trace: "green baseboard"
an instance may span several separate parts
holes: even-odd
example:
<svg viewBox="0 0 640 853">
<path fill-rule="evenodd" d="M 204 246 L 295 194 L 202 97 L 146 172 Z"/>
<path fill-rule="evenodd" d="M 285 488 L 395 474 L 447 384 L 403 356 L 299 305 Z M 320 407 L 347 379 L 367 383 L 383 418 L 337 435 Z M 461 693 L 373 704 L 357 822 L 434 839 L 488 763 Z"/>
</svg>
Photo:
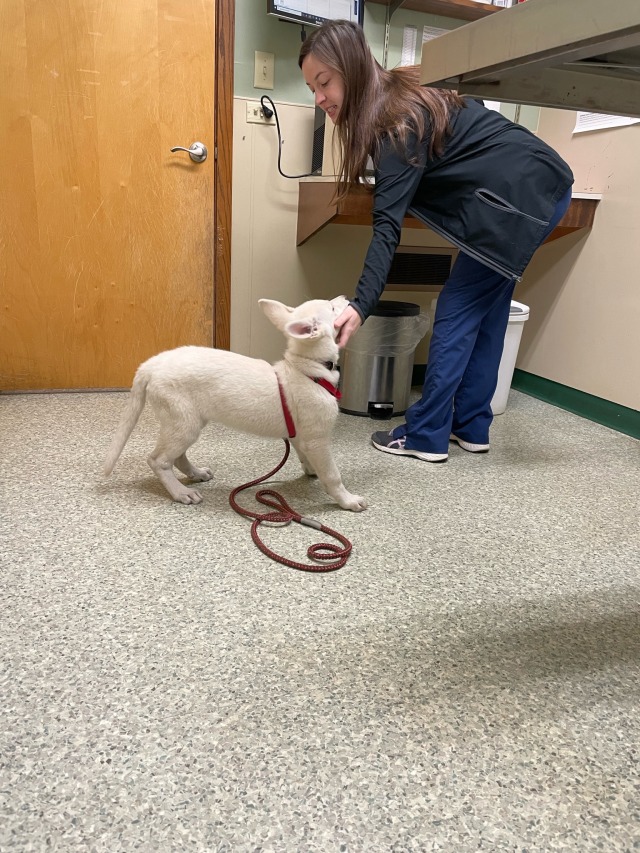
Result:
<svg viewBox="0 0 640 853">
<path fill-rule="evenodd" d="M 577 415 L 640 440 L 640 412 L 538 376 L 516 368 L 512 380 L 512 387 L 519 391 Z M 412 385 L 421 387 L 425 379 L 426 365 L 413 365 Z"/>
<path fill-rule="evenodd" d="M 597 423 L 640 440 L 640 412 L 575 389 L 516 368 L 513 375 L 512 388 Z"/>
</svg>

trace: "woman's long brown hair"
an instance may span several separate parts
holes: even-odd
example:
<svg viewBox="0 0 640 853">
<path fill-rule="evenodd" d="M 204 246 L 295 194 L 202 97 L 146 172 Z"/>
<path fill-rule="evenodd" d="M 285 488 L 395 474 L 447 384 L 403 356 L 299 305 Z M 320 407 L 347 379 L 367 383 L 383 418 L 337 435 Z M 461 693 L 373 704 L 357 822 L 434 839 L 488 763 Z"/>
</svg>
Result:
<svg viewBox="0 0 640 853">
<path fill-rule="evenodd" d="M 301 47 L 298 64 L 301 68 L 306 55 L 311 54 L 338 73 L 344 81 L 344 99 L 335 124 L 335 131 L 341 148 L 338 169 L 338 197 L 344 197 L 350 185 L 358 184 L 365 175 L 368 158 L 373 157 L 374 161 L 384 134 L 392 132 L 400 145 L 406 141 L 408 133 L 414 132 L 420 140 L 430 133 L 429 156 L 441 154 L 448 131 L 452 113 L 463 105 L 462 99 L 454 92 L 424 87 L 419 84 L 419 70 L 417 66 L 399 68 L 389 71 L 382 68 L 372 55 L 361 27 L 349 21 L 331 21 L 322 25 L 307 38 Z"/>
</svg>

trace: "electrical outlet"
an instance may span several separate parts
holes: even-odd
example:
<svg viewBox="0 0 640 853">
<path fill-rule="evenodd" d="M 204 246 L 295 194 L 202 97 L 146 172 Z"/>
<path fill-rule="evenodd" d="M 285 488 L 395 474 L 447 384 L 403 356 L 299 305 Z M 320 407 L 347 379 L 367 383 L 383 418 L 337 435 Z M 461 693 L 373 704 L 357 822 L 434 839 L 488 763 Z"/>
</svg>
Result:
<svg viewBox="0 0 640 853">
<path fill-rule="evenodd" d="M 255 51 L 254 78 L 254 88 L 268 89 L 273 90 L 274 86 L 274 70 L 275 58 L 274 54 L 261 51 Z"/>
<path fill-rule="evenodd" d="M 275 118 L 272 115 L 268 120 L 265 116 L 260 101 L 246 101 L 246 119 L 247 123 L 269 124 L 274 126 L 275 122 Z"/>
</svg>

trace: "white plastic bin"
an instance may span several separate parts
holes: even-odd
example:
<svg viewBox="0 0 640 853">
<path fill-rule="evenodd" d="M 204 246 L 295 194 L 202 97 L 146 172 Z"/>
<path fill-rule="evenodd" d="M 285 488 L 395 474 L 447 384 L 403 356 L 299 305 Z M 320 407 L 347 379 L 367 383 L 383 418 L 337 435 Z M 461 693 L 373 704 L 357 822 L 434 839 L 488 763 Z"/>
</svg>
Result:
<svg viewBox="0 0 640 853">
<path fill-rule="evenodd" d="M 499 369 L 497 387 L 491 402 L 491 408 L 494 415 L 502 414 L 506 410 L 509 392 L 517 358 L 524 323 L 529 318 L 529 307 L 516 301 L 511 301 L 510 313 L 507 330 L 505 336 L 504 347 Z"/>
</svg>

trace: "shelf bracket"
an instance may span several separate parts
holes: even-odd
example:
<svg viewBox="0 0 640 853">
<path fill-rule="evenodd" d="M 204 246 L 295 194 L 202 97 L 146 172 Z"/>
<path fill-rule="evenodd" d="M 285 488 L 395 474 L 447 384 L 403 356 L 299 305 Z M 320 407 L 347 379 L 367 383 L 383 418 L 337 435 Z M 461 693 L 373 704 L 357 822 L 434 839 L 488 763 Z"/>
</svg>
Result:
<svg viewBox="0 0 640 853">
<path fill-rule="evenodd" d="M 391 18 L 395 11 L 403 5 L 404 0 L 392 0 L 386 5 L 385 20 L 385 31 L 383 51 L 383 58 L 382 65 L 387 70 L 389 38 L 390 34 Z"/>
</svg>

